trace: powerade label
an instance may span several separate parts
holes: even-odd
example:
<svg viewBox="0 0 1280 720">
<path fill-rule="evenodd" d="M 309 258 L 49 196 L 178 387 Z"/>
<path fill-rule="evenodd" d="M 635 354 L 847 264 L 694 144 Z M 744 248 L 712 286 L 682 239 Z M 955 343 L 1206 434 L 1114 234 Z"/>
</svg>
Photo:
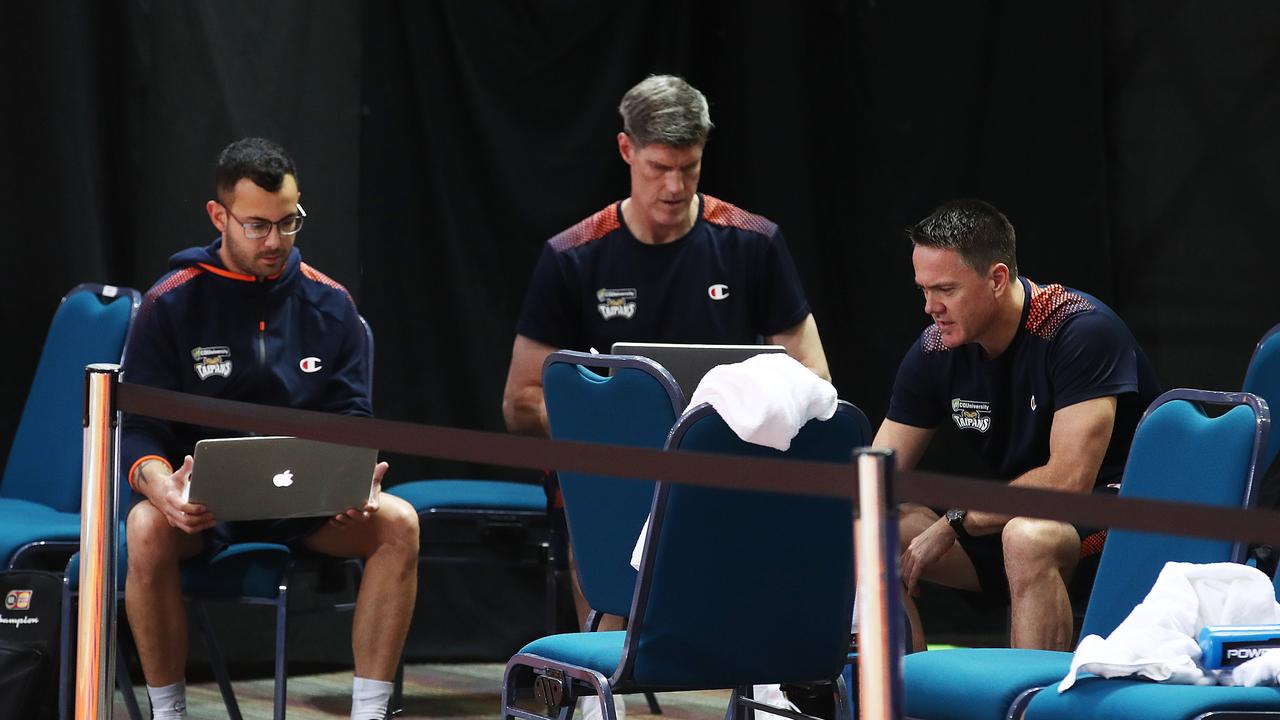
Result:
<svg viewBox="0 0 1280 720">
<path fill-rule="evenodd" d="M 1223 650 L 1220 667 L 1234 667 L 1260 656 L 1264 653 L 1274 649 L 1280 649 L 1280 638 L 1275 638 L 1264 641 L 1243 641 L 1223 642 Z"/>
</svg>

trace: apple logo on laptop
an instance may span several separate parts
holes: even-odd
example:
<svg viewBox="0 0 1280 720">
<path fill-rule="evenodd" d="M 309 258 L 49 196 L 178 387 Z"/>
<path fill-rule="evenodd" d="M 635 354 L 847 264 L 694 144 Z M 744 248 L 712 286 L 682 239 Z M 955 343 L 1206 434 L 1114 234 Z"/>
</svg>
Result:
<svg viewBox="0 0 1280 720">
<path fill-rule="evenodd" d="M 275 475 L 272 479 L 273 484 L 277 487 L 287 487 L 293 484 L 293 475 L 291 471 L 287 469 L 283 472 Z"/>
</svg>

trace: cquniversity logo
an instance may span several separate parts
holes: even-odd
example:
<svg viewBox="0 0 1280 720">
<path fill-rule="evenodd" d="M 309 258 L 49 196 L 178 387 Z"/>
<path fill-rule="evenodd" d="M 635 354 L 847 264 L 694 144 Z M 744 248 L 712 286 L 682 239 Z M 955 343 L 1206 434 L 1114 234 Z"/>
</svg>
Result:
<svg viewBox="0 0 1280 720">
<path fill-rule="evenodd" d="M 953 420 L 959 429 L 971 429 L 983 433 L 987 432 L 991 426 L 990 403 L 985 401 L 975 401 L 953 398 L 951 402 Z"/>
</svg>

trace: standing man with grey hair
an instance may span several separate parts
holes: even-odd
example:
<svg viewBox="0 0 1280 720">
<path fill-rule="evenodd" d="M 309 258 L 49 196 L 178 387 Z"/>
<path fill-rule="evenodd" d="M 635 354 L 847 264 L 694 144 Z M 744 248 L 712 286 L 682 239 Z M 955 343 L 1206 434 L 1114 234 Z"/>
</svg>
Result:
<svg viewBox="0 0 1280 720">
<path fill-rule="evenodd" d="M 503 402 L 503 415 L 509 431 L 533 435 L 549 434 L 540 372 L 545 358 L 556 349 L 607 350 L 618 341 L 731 344 L 769 343 L 783 345 L 790 355 L 825 379 L 829 376 L 824 350 L 797 271 L 777 224 L 698 191 L 703 151 L 712 126 L 706 97 L 682 78 L 666 74 L 647 77 L 625 94 L 619 107 L 624 129 L 617 136 L 619 153 L 629 168 L 631 193 L 548 240 L 535 269 L 518 322 Z M 607 616 L 600 629 L 621 629 L 621 619 Z M 574 573 L 575 593 L 581 622 L 588 611 L 577 590 Z"/>
</svg>

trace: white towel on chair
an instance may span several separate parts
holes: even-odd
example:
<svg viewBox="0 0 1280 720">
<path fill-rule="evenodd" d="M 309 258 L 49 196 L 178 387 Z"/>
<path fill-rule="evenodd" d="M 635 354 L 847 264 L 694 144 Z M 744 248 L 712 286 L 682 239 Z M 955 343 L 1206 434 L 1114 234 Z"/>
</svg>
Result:
<svg viewBox="0 0 1280 720">
<path fill-rule="evenodd" d="M 694 391 L 689 403 L 690 409 L 704 402 L 711 404 L 739 438 L 747 442 L 786 451 L 799 430 L 811 419 L 827 420 L 833 416 L 837 407 L 837 392 L 831 383 L 821 378 L 790 356 L 782 353 L 760 354 L 739 363 L 717 366 L 708 371 Z"/>
<path fill-rule="evenodd" d="M 781 353 L 769 353 L 755 356 L 742 362 L 717 366 L 708 371 L 692 395 L 688 407 L 692 408 L 704 402 L 709 403 L 742 441 L 786 451 L 801 428 L 811 419 L 828 420 L 835 414 L 838 404 L 837 392 L 831 384 L 788 355 Z M 634 569 L 639 569 L 649 523 L 645 520 L 629 562 Z"/>
<path fill-rule="evenodd" d="M 1198 664 L 1201 653 L 1197 640 L 1198 632 L 1207 625 L 1271 624 L 1280 622 L 1280 604 L 1276 603 L 1272 581 L 1256 568 L 1234 563 L 1195 564 L 1170 562 L 1165 565 L 1147 596 L 1106 639 L 1092 634 L 1081 641 L 1074 655 L 1069 672 L 1059 685 L 1059 692 L 1064 692 L 1074 684 L 1079 673 L 1091 673 L 1104 677 L 1138 676 L 1158 681 L 1186 684 L 1214 684 L 1215 677 L 1205 673 Z"/>
</svg>

